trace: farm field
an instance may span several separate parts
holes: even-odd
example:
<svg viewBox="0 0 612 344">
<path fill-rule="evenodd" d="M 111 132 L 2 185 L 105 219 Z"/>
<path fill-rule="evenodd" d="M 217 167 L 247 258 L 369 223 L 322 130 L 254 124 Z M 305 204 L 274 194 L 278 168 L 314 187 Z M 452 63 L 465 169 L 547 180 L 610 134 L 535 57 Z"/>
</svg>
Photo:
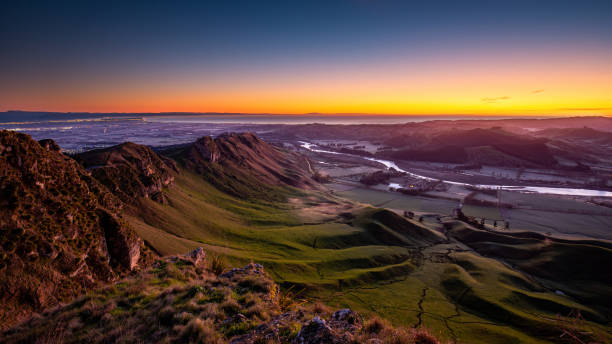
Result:
<svg viewBox="0 0 612 344">
<path fill-rule="evenodd" d="M 612 209 L 605 207 L 586 203 L 580 200 L 568 199 L 552 196 L 502 191 L 502 201 L 517 206 L 517 209 L 504 209 L 502 215 L 496 207 L 469 205 L 463 205 L 463 211 L 466 215 L 481 218 L 510 221 L 511 230 L 530 230 L 567 237 L 582 237 L 612 240 Z M 392 192 L 363 187 L 350 187 L 340 184 L 334 184 L 330 186 L 338 195 L 354 201 L 395 210 L 401 213 L 405 210 L 426 214 L 434 214 L 444 216 L 450 215 L 459 202 L 440 198 L 406 195 L 396 192 Z"/>
</svg>

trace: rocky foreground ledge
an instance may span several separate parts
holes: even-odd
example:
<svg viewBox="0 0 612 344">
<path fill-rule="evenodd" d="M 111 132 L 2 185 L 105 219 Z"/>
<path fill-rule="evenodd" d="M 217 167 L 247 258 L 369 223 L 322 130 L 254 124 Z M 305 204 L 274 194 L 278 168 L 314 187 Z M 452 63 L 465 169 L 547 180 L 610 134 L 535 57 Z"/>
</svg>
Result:
<svg viewBox="0 0 612 344">
<path fill-rule="evenodd" d="M 270 278 L 261 265 L 252 263 L 244 267 L 222 271 L 216 258 L 208 259 L 203 249 L 198 249 L 184 256 L 173 256 L 159 259 L 149 268 L 132 277 L 87 294 L 70 303 L 50 309 L 4 332 L 0 337 L 4 343 L 110 343 L 134 342 L 157 343 L 298 343 L 302 344 L 319 343 L 439 343 L 435 338 L 422 329 L 395 328 L 377 318 L 366 319 L 349 309 L 333 311 L 324 305 L 296 300 L 290 292 L 282 291 Z"/>
</svg>

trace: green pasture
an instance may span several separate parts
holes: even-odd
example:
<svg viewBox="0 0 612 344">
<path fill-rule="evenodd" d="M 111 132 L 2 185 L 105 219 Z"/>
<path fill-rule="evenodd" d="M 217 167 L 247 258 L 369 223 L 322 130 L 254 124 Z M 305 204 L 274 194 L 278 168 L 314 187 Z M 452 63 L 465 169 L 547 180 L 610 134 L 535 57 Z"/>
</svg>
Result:
<svg viewBox="0 0 612 344">
<path fill-rule="evenodd" d="M 334 306 L 346 306 L 368 313 L 380 315 L 399 325 L 427 327 L 443 338 L 452 342 L 471 343 L 553 343 L 561 332 L 558 316 L 575 309 L 594 316 L 580 325 L 610 340 L 607 314 L 581 304 L 572 298 L 556 294 L 541 283 L 497 260 L 480 255 L 469 247 L 439 232 L 441 225 L 411 221 L 392 212 L 364 205 L 371 204 L 378 207 L 427 213 L 449 214 L 457 202 L 363 189 L 356 189 L 329 194 L 323 191 L 301 191 L 285 190 L 287 197 L 295 197 L 299 202 L 267 202 L 233 197 L 219 191 L 200 176 L 184 172 L 177 177 L 176 186 L 167 189 L 168 205 L 143 199 L 136 214 L 128 218 L 140 235 L 160 254 L 181 254 L 200 245 L 212 253 L 222 254 L 232 266 L 254 261 L 263 264 L 272 277 L 285 289 L 293 285 L 292 291 L 310 300 L 318 299 Z M 327 204 L 331 207 L 342 203 L 347 210 L 334 216 L 300 215 L 305 210 Z M 466 207 L 465 212 L 473 216 L 499 217 L 496 208 Z"/>
</svg>

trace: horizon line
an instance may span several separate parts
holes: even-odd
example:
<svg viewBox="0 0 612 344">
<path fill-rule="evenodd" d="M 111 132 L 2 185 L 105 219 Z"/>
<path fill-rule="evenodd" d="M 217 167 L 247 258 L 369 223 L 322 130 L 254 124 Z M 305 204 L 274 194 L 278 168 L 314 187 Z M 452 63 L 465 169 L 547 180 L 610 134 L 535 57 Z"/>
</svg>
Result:
<svg viewBox="0 0 612 344">
<path fill-rule="evenodd" d="M 36 113 L 59 114 L 83 114 L 102 115 L 106 114 L 113 115 L 243 115 L 294 116 L 400 116 L 443 117 L 443 116 L 450 117 L 527 117 L 565 118 L 578 117 L 603 117 L 607 118 L 612 117 L 612 114 L 604 114 L 600 113 L 594 114 L 513 114 L 493 114 L 453 113 L 420 114 L 414 113 L 413 114 L 407 113 L 400 114 L 390 113 L 324 113 L 318 112 L 296 113 L 245 112 L 213 112 L 207 111 L 203 112 L 191 111 L 187 112 L 183 111 L 145 112 L 147 111 L 137 112 L 112 112 L 68 111 L 32 110 L 12 110 L 1 111 L 0 114 L 13 112 L 20 113 Z"/>
</svg>

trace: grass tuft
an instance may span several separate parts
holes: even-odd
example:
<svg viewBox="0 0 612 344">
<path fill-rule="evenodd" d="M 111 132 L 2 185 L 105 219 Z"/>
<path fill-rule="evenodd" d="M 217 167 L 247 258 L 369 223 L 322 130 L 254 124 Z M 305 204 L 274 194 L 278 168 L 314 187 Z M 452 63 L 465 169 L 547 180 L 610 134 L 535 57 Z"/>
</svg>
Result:
<svg viewBox="0 0 612 344">
<path fill-rule="evenodd" d="M 209 264 L 209 269 L 212 273 L 216 275 L 220 275 L 226 270 L 227 266 L 226 262 L 225 261 L 221 255 L 216 254 L 212 254 L 210 255 Z"/>
</svg>

